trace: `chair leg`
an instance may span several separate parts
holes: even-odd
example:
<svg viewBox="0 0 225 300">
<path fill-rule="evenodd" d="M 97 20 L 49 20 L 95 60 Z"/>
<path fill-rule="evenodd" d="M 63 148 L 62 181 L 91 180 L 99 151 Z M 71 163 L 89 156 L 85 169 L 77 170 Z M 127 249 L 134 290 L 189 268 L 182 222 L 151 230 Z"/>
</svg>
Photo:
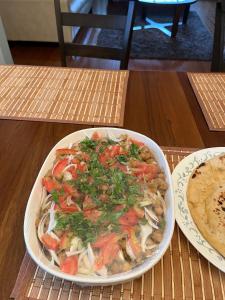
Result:
<svg viewBox="0 0 225 300">
<path fill-rule="evenodd" d="M 128 11 L 127 15 L 127 19 L 125 29 L 124 39 L 123 43 L 124 43 L 123 49 L 124 47 L 123 59 L 121 59 L 120 68 L 121 69 L 127 69 L 128 67 L 129 58 L 131 45 L 132 35 L 133 31 L 133 27 L 134 23 L 135 15 L 136 2 L 132 1 L 129 1 Z"/>
<path fill-rule="evenodd" d="M 146 16 L 146 6 L 144 5 L 142 5 L 141 10 L 141 16 L 142 20 L 145 20 Z"/>
<path fill-rule="evenodd" d="M 63 67 L 67 67 L 66 58 L 66 57 L 63 50 L 61 49 L 60 48 L 61 62 L 61 66 Z"/>
<path fill-rule="evenodd" d="M 187 4 L 184 11 L 183 18 L 183 24 L 185 25 L 187 22 L 190 10 L 190 4 Z"/>
<path fill-rule="evenodd" d="M 178 30 L 179 22 L 181 14 L 184 10 L 185 9 L 185 5 L 175 5 L 175 10 L 173 19 L 173 23 L 171 35 L 171 38 L 175 38 Z"/>
<path fill-rule="evenodd" d="M 222 11 L 221 3 L 217 3 L 216 10 L 215 27 L 214 36 L 213 51 L 211 69 L 212 72 L 223 71 L 224 67 L 223 55 L 224 47 L 224 34 L 225 28 L 224 30 L 225 24 L 225 15 Z"/>
</svg>

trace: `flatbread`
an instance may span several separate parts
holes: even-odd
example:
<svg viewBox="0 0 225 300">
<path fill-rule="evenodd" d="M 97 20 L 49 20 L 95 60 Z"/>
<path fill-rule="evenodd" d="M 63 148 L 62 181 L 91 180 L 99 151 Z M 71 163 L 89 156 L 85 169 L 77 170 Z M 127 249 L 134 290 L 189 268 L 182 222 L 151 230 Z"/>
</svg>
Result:
<svg viewBox="0 0 225 300">
<path fill-rule="evenodd" d="M 215 249 L 225 257 L 225 154 L 217 156 L 199 165 L 194 171 L 188 182 L 187 197 L 188 204 L 192 217 L 199 230 L 204 237 Z"/>
</svg>

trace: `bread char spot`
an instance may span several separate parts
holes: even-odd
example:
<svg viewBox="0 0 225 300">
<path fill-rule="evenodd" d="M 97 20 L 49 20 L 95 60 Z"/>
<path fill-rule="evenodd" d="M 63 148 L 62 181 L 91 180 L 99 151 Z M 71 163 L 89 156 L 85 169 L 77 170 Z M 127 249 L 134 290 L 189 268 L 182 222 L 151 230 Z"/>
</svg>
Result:
<svg viewBox="0 0 225 300">
<path fill-rule="evenodd" d="M 219 208 L 220 209 L 216 208 L 216 211 L 223 212 L 225 212 L 225 192 L 221 192 L 219 196 L 219 199 L 217 201 L 217 205 Z M 218 214 L 220 214 L 219 212 Z"/>
<path fill-rule="evenodd" d="M 197 168 L 195 172 L 192 176 L 192 178 L 194 178 L 198 175 L 201 174 L 200 170 L 199 172 Z"/>
<path fill-rule="evenodd" d="M 202 167 L 206 165 L 205 164 L 204 162 L 202 163 L 198 166 L 196 170 L 197 170 Z"/>
</svg>

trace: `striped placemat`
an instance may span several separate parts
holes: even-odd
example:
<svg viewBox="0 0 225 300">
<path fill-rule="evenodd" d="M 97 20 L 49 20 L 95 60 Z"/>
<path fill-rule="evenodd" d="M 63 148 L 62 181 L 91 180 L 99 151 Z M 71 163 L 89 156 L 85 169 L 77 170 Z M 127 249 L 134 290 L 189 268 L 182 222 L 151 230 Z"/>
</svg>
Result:
<svg viewBox="0 0 225 300">
<path fill-rule="evenodd" d="M 0 65 L 0 118 L 5 119 L 11 119 L 35 121 L 60 122 L 95 125 L 106 125 L 123 126 L 123 121 L 127 86 L 129 71 L 96 70 L 84 69 L 26 66 L 4 66 Z"/>
<path fill-rule="evenodd" d="M 113 286 L 103 287 L 81 287 L 71 282 L 64 281 L 49 274 L 38 268 L 26 252 L 11 297 L 19 300 L 23 299 L 66 300 L 129 300 L 188 299 L 225 299 L 224 295 L 225 287 L 225 275 L 212 265 L 203 257 L 198 252 L 188 241 L 176 225 L 173 237 L 169 247 L 162 259 L 150 270 L 140 278 L 127 283 Z M 173 170 L 177 163 L 186 156 L 194 151 L 194 149 L 168 148 L 164 148 L 164 152 L 172 170 Z"/>
<path fill-rule="evenodd" d="M 188 77 L 196 96 L 204 115 L 208 125 L 209 129 L 213 131 L 225 131 L 225 74 L 219 73 L 188 73 Z"/>
</svg>

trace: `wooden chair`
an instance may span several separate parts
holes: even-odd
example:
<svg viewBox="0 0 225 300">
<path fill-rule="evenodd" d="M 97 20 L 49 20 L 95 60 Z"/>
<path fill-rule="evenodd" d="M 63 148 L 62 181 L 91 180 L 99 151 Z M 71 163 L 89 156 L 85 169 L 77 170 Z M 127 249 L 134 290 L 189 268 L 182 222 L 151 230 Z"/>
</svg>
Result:
<svg viewBox="0 0 225 300">
<path fill-rule="evenodd" d="M 222 0 L 222 2 L 218 2 L 216 6 L 215 28 L 214 35 L 213 51 L 211 69 L 212 72 L 220 72 L 225 71 L 224 54 L 224 45 L 225 39 L 224 41 L 225 27 L 225 0 Z"/>
<path fill-rule="evenodd" d="M 55 10 L 57 27 L 61 56 L 62 66 L 66 66 L 66 56 L 74 56 L 89 57 L 109 59 L 120 60 L 120 69 L 127 69 L 129 59 L 129 55 L 131 43 L 133 23 L 134 23 L 135 5 L 135 0 L 131 1 L 128 1 L 128 11 L 126 16 L 122 15 L 100 15 L 88 14 L 65 12 L 61 12 L 60 4 L 60 0 L 54 0 L 55 4 Z M 64 42 L 63 26 L 76 26 L 84 28 L 97 28 L 108 29 L 123 30 L 123 41 L 122 48 L 117 48 L 101 47 L 93 45 L 88 45 L 78 44 L 73 42 L 69 43 Z"/>
</svg>

